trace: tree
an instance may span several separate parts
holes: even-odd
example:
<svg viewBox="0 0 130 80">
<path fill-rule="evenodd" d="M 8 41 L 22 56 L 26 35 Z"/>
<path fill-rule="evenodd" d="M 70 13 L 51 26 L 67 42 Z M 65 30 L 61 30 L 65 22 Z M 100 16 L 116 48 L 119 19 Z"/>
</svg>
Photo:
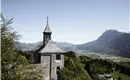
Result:
<svg viewBox="0 0 130 80">
<path fill-rule="evenodd" d="M 119 76 L 117 80 L 124 80 Z"/>
<path fill-rule="evenodd" d="M 79 59 L 74 52 L 70 51 L 69 52 L 65 54 L 65 67 L 61 69 L 57 72 L 59 72 L 59 80 L 91 80 L 91 78 L 87 72 L 84 68 L 84 65 L 82 63 L 81 64 Z"/>
<path fill-rule="evenodd" d="M 13 18 L 9 19 L 5 19 L 2 14 L 1 16 L 2 21 L 1 28 L 1 79 L 4 80 L 34 80 L 38 79 L 37 80 L 41 79 L 42 75 L 41 77 L 41 73 L 42 73 L 40 69 L 35 69 L 34 70 L 35 66 L 31 65 L 25 57 L 26 56 L 23 56 L 17 52 L 17 50 L 15 46 L 15 40 L 17 40 L 19 35 L 17 35 L 17 32 L 12 30 L 14 29 L 10 27 L 11 23 L 13 23 Z"/>
</svg>

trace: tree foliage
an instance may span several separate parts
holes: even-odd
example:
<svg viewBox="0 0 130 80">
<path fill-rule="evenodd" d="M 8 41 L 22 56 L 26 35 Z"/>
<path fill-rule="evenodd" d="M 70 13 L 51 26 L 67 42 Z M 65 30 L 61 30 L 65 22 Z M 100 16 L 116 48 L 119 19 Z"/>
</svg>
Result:
<svg viewBox="0 0 130 80">
<path fill-rule="evenodd" d="M 75 53 L 71 51 L 72 52 L 68 52 L 65 57 L 65 67 L 59 71 L 59 80 L 91 80 L 91 78 L 88 74 L 86 70 L 85 71 L 84 66 L 81 62 L 80 64 L 80 59 L 79 61 L 78 57 L 76 57 Z"/>
<path fill-rule="evenodd" d="M 9 19 L 6 19 L 1 15 L 2 22 L 1 27 L 1 76 L 2 80 L 34 80 L 38 79 L 37 80 L 41 79 L 41 75 L 37 73 L 39 73 L 42 71 L 40 70 L 33 70 L 34 68 L 34 66 L 30 65 L 28 61 L 25 56 L 23 56 L 19 53 L 18 52 L 15 46 L 15 40 L 17 40 L 19 35 L 17 35 L 17 32 L 12 30 L 14 29 L 10 27 L 11 23 L 13 23 L 13 18 Z"/>
<path fill-rule="evenodd" d="M 79 57 L 81 62 L 81 63 L 85 64 L 85 70 L 88 71 L 89 74 L 92 78 L 97 80 L 98 78 L 97 79 L 97 74 L 106 74 L 104 73 L 109 74 L 113 72 L 113 71 L 117 71 L 121 70 L 122 67 L 123 66 L 117 63 L 115 63 L 109 60 L 97 59 L 92 59 L 86 56 L 81 56 Z"/>
</svg>

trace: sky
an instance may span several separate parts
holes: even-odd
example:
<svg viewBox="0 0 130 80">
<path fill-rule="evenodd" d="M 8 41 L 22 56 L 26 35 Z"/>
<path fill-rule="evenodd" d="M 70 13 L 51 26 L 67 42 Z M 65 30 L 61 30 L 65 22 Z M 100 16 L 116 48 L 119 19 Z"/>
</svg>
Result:
<svg viewBox="0 0 130 80">
<path fill-rule="evenodd" d="M 2 7 L 2 13 L 5 18 L 9 19 L 13 17 L 13 22 L 11 25 L 14 29 L 16 31 L 22 36 L 19 41 L 27 43 L 37 42 L 38 41 L 42 41 L 43 39 L 43 32 L 46 25 L 47 19 L 46 19 L 48 14 L 49 18 L 49 25 L 52 32 L 52 40 L 54 41 L 63 42 L 67 42 L 75 44 L 80 44 L 92 41 L 97 39 L 101 34 L 107 30 L 112 29 L 129 32 L 129 0 L 3 0 L 1 1 Z"/>
</svg>

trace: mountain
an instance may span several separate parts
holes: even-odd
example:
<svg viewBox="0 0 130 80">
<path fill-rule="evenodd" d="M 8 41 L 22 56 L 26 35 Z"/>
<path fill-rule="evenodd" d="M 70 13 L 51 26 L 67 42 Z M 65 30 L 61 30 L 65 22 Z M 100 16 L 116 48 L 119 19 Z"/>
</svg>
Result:
<svg viewBox="0 0 130 80">
<path fill-rule="evenodd" d="M 16 40 L 15 44 L 18 49 L 25 50 L 33 50 L 36 46 L 42 42 L 43 41 L 39 41 L 34 43 L 24 43 L 17 41 Z M 72 49 L 75 45 L 71 43 L 65 42 L 55 42 L 58 46 L 64 50 L 68 50 L 66 51 L 71 50 L 71 47 Z"/>
<path fill-rule="evenodd" d="M 18 49 L 25 50 L 31 50 L 35 47 L 40 43 L 40 41 L 35 43 L 23 43 L 19 41 L 17 41 L 16 40 L 15 45 Z"/>
<path fill-rule="evenodd" d="M 110 29 L 112 30 L 107 30 L 96 40 L 86 43 L 78 45 L 76 45 L 66 42 L 56 42 L 57 45 L 62 49 L 68 51 L 73 50 L 80 53 L 83 51 L 81 50 L 84 50 L 88 52 L 103 53 L 109 54 L 122 56 L 126 57 L 130 57 L 130 33 L 126 33 L 117 31 L 118 30 L 114 30 Z M 22 50 L 33 50 L 40 42 L 41 44 L 41 41 L 35 42 L 37 43 L 24 43 L 17 41 L 16 43 L 16 47 L 21 49 Z"/>
<path fill-rule="evenodd" d="M 77 45 L 71 44 L 73 43 L 63 42 L 56 42 L 57 45 L 62 49 L 68 51 L 73 50 L 71 49 Z"/>
<path fill-rule="evenodd" d="M 126 57 L 130 57 L 130 33 L 126 33 L 117 31 L 118 30 L 114 30 L 110 29 L 112 30 L 108 30 L 103 33 L 98 39 L 91 42 L 90 42 L 83 44 L 77 46 L 77 49 L 83 50 L 87 50 L 91 52 L 104 53 L 115 55 L 117 55 Z"/>
</svg>

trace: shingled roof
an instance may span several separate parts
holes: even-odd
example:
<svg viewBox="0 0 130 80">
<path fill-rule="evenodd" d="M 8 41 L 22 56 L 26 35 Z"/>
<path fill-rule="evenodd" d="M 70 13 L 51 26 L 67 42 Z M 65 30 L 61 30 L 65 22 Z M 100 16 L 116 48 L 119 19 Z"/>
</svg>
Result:
<svg viewBox="0 0 130 80">
<path fill-rule="evenodd" d="M 57 46 L 56 43 L 51 40 L 50 39 L 46 46 L 39 51 L 39 53 L 64 53 L 66 51 L 64 51 Z"/>
<path fill-rule="evenodd" d="M 49 27 L 49 24 L 47 24 L 45 29 L 44 32 L 49 33 L 51 33 L 51 31 Z"/>
<path fill-rule="evenodd" d="M 42 47 L 43 49 L 43 41 L 41 41 L 38 45 L 33 48 L 32 51 L 39 51 Z"/>
</svg>

